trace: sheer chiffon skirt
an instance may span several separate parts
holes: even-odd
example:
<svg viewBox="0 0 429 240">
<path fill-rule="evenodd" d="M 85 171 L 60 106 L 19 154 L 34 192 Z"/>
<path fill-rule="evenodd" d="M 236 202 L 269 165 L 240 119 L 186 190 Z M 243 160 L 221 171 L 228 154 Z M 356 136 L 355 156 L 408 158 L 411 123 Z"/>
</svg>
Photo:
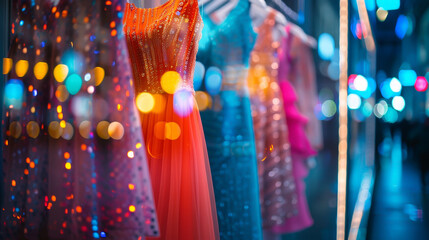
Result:
<svg viewBox="0 0 429 240">
<path fill-rule="evenodd" d="M 219 239 L 215 203 L 208 159 L 203 130 L 199 113 L 194 98 L 192 106 L 187 115 L 175 113 L 174 100 L 174 95 L 166 94 L 155 94 L 156 106 L 150 113 L 142 114 L 142 129 L 146 144 L 150 174 L 152 181 L 155 201 L 158 215 L 161 234 L 160 239 Z"/>
</svg>

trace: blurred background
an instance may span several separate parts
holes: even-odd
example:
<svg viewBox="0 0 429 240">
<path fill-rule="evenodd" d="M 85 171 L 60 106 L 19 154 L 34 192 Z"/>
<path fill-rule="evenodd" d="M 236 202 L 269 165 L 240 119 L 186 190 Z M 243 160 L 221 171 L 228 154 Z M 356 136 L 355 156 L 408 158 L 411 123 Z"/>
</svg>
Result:
<svg viewBox="0 0 429 240">
<path fill-rule="evenodd" d="M 281 9 L 271 1 L 266 2 L 282 12 L 288 11 L 288 21 L 295 23 L 308 35 L 318 41 L 313 51 L 317 80 L 318 103 L 315 112 L 323 127 L 323 147 L 317 156 L 309 161 L 311 170 L 306 180 L 308 202 L 314 221 L 314 225 L 302 231 L 283 236 L 286 240 L 303 239 L 429 239 L 428 208 L 429 133 L 429 100 L 428 96 L 429 60 L 429 0 L 282 0 L 289 9 Z M 340 80 L 340 66 L 342 62 L 348 66 L 347 77 L 347 90 L 348 122 L 346 123 L 348 148 L 347 157 L 347 166 L 339 164 L 338 150 L 339 140 L 339 102 Z M 10 1 L 2 0 L 0 4 L 0 57 L 6 57 L 10 38 Z M 347 30 L 341 33 L 349 39 L 340 47 L 340 13 L 345 14 Z M 346 178 L 346 191 L 338 191 L 338 176 Z M 341 47 L 348 50 L 347 57 L 340 60 Z M 0 75 L 0 89 L 5 87 L 4 75 Z M 347 170 L 346 176 L 338 174 L 340 169 Z M 345 202 L 338 201 L 339 197 L 345 196 Z M 337 218 L 338 214 L 344 214 L 345 219 Z M 341 12 L 339 2 L 343 2 L 343 7 Z M 343 227 L 345 235 L 340 234 Z M 3 100 L 3 89 L 0 96 Z"/>
</svg>

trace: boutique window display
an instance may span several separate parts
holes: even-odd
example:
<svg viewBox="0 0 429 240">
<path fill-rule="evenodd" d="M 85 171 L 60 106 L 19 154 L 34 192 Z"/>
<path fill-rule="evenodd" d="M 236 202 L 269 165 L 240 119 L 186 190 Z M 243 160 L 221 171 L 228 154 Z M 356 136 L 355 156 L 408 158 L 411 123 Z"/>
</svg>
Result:
<svg viewBox="0 0 429 240">
<path fill-rule="evenodd" d="M 305 195 L 304 177 L 309 173 L 304 161 L 317 153 L 312 149 L 320 146 L 320 125 L 312 112 L 315 96 L 307 103 L 303 97 L 307 92 L 302 82 L 311 83 L 311 92 L 315 87 L 315 79 L 311 71 L 311 52 L 301 42 L 285 16 L 279 11 L 267 6 L 265 0 L 105 0 L 83 1 L 61 0 L 19 0 L 12 3 L 11 44 L 8 56 L 3 59 L 3 72 L 6 77 L 3 123 L 3 186 L 0 239 L 185 239 L 280 239 L 281 235 L 302 230 L 313 224 Z"/>
</svg>

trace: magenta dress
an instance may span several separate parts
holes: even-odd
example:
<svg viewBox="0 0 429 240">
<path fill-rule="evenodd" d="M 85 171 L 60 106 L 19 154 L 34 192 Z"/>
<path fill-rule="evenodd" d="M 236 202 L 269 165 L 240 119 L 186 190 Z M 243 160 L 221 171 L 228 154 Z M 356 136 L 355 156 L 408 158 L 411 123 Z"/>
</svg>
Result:
<svg viewBox="0 0 429 240">
<path fill-rule="evenodd" d="M 298 195 L 298 214 L 289 218 L 281 225 L 272 227 L 272 231 L 279 234 L 291 233 L 303 230 L 313 225 L 313 221 L 308 206 L 305 190 L 305 184 L 304 180 L 308 174 L 308 169 L 305 163 L 306 159 L 316 154 L 316 152 L 313 148 L 306 131 L 309 122 L 308 118 L 301 114 L 296 105 L 298 102 L 297 95 L 290 81 L 295 75 L 293 67 L 297 67 L 297 64 L 304 64 L 304 62 L 291 64 L 292 61 L 290 53 L 292 50 L 290 43 L 290 37 L 294 38 L 290 33 L 288 38 L 284 38 L 282 47 L 279 51 L 279 83 L 283 98 L 286 115 L 286 119 L 289 131 L 289 137 L 294 140 L 290 142 L 293 166 L 293 174 L 295 179 L 297 195 Z"/>
</svg>

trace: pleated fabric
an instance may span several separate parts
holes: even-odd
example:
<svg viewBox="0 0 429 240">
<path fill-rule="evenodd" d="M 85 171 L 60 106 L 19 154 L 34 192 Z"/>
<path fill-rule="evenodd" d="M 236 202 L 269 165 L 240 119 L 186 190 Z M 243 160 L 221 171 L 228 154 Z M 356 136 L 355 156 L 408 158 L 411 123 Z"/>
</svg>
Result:
<svg viewBox="0 0 429 240">
<path fill-rule="evenodd" d="M 201 37 L 202 22 L 199 13 L 197 0 L 171 0 L 158 7 L 150 9 L 137 8 L 134 4 L 127 4 L 124 19 L 124 30 L 127 40 L 133 73 L 136 92 L 148 96 L 149 101 L 143 101 L 142 106 L 154 105 L 151 109 L 143 110 L 141 114 L 141 124 L 146 146 L 161 234 L 158 239 L 218 239 L 219 237 L 215 204 L 209 164 L 204 135 L 200 117 L 194 96 L 193 85 L 193 78 L 195 59 L 198 47 L 198 41 Z M 139 97 L 136 102 L 139 106 Z"/>
</svg>

